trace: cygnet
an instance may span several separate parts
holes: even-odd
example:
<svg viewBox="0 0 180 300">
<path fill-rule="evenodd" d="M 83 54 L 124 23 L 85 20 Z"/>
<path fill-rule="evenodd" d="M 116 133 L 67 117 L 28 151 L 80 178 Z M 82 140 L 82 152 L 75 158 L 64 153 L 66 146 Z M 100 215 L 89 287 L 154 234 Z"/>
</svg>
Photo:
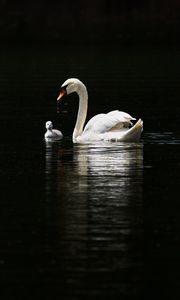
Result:
<svg viewBox="0 0 180 300">
<path fill-rule="evenodd" d="M 53 123 L 51 121 L 47 121 L 45 125 L 45 126 L 47 130 L 47 131 L 44 136 L 46 140 L 59 140 L 63 138 L 63 136 L 62 132 L 56 129 L 53 129 Z"/>
</svg>

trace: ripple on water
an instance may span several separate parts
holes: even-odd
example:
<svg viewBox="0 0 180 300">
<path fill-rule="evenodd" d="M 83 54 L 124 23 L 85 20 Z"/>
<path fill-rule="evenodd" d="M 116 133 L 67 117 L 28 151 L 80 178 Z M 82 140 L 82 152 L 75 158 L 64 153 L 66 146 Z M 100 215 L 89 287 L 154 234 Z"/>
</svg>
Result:
<svg viewBox="0 0 180 300">
<path fill-rule="evenodd" d="M 180 143 L 180 137 L 178 135 L 173 132 L 145 132 L 143 135 L 142 142 L 145 144 L 174 144 L 179 145 Z"/>
</svg>

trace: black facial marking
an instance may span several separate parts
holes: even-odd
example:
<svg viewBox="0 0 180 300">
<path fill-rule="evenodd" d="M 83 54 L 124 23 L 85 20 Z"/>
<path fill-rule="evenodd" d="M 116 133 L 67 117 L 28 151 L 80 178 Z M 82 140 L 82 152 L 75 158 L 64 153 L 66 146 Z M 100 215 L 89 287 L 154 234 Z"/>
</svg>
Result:
<svg viewBox="0 0 180 300">
<path fill-rule="evenodd" d="M 64 90 L 66 93 L 66 89 L 68 85 L 65 85 L 61 87 L 61 90 Z"/>
</svg>

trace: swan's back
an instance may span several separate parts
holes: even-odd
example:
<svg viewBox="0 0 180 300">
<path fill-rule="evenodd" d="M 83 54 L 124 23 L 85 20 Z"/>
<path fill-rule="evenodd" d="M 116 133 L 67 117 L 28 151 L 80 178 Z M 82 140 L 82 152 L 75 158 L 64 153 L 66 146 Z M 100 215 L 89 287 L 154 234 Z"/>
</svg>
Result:
<svg viewBox="0 0 180 300">
<path fill-rule="evenodd" d="M 84 129 L 84 130 L 83 134 L 87 134 L 88 132 L 101 133 L 99 134 L 105 133 L 109 131 L 114 131 L 122 128 L 125 127 L 125 128 L 131 125 L 131 120 L 135 120 L 136 119 L 126 113 L 121 111 L 116 110 L 105 114 L 104 113 L 94 116 L 87 124 Z"/>
<path fill-rule="evenodd" d="M 110 112 L 106 114 L 99 114 L 93 117 L 87 124 L 84 129 L 83 133 L 80 138 L 80 140 L 88 141 L 95 140 L 102 140 L 123 141 L 138 141 L 142 132 L 143 124 L 142 120 L 139 120 L 133 127 L 132 120 L 136 120 L 134 118 L 127 113 L 120 111 L 116 110 Z"/>
</svg>

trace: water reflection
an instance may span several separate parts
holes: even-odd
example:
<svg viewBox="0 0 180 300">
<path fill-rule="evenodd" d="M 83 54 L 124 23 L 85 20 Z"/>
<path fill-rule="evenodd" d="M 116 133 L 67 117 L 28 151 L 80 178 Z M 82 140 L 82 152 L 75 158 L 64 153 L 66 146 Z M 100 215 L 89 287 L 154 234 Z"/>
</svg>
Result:
<svg viewBox="0 0 180 300">
<path fill-rule="evenodd" d="M 78 191 L 82 191 L 82 188 L 88 190 L 89 198 L 92 200 L 100 201 L 99 197 L 103 196 L 104 200 L 110 199 L 114 199 L 118 201 L 121 206 L 128 200 L 128 195 L 134 192 L 133 189 L 134 184 L 142 180 L 143 150 L 143 144 L 127 144 L 121 143 L 115 145 L 102 143 L 97 145 L 75 145 L 73 152 L 73 158 L 76 169 L 75 169 L 80 182 L 78 186 L 80 190 Z M 83 179 L 83 185 L 81 184 Z"/>
<path fill-rule="evenodd" d="M 46 188 L 47 192 L 56 182 L 57 194 L 61 194 L 63 191 L 66 195 L 70 192 L 71 195 L 76 194 L 81 195 L 87 192 L 90 199 L 96 198 L 101 193 L 111 199 L 118 197 L 119 202 L 124 203 L 127 196 L 134 192 L 133 190 L 133 186 L 139 184 L 139 189 L 142 182 L 143 156 L 143 144 L 123 143 L 117 143 L 113 145 L 109 143 L 91 144 L 77 144 L 66 147 L 61 143 L 53 142 L 46 142 Z"/>
<path fill-rule="evenodd" d="M 58 143 L 46 144 L 46 193 L 50 203 L 49 195 L 56 194 L 56 199 L 55 208 L 56 212 L 55 217 L 51 221 L 56 227 L 57 233 L 56 248 L 60 254 L 60 268 L 66 278 L 67 289 L 70 289 L 72 294 L 79 293 L 84 295 L 94 293 L 103 294 L 105 289 L 110 295 L 115 293 L 124 294 L 136 294 L 141 289 L 139 285 L 135 287 L 133 282 L 137 280 L 139 282 L 142 277 L 142 251 L 141 247 L 142 233 L 142 214 L 143 144 L 116 144 L 104 143 L 96 145 L 90 144 L 77 145 Z"/>
</svg>

